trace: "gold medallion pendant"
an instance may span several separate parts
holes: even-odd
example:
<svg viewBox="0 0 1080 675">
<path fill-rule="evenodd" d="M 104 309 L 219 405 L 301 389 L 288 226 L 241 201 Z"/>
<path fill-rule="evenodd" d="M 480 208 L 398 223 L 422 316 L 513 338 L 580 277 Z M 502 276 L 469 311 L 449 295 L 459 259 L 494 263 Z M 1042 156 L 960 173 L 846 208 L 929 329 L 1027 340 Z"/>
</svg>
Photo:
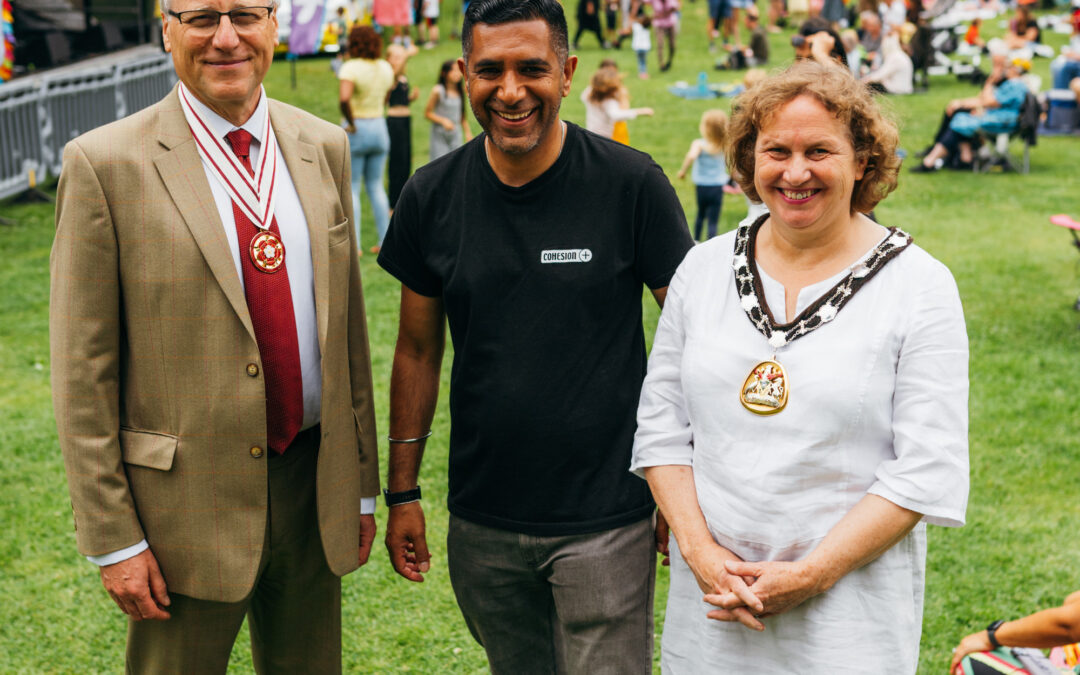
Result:
<svg viewBox="0 0 1080 675">
<path fill-rule="evenodd" d="M 276 234 L 270 231 L 264 230 L 257 233 L 250 242 L 249 251 L 252 261 L 258 270 L 265 273 L 275 273 L 285 261 L 285 249 L 282 241 Z"/>
<path fill-rule="evenodd" d="M 747 410 L 759 415 L 770 415 L 778 413 L 785 408 L 788 400 L 789 389 L 786 372 L 781 364 L 773 360 L 766 360 L 756 365 L 745 380 L 740 393 L 740 401 Z"/>
</svg>

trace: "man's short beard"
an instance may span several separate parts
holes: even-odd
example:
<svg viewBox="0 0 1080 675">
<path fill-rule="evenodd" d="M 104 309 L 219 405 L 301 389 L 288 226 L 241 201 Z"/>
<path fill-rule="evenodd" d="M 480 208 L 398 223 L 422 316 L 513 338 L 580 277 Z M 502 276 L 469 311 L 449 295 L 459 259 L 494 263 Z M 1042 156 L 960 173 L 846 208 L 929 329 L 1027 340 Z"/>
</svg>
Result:
<svg viewBox="0 0 1080 675">
<path fill-rule="evenodd" d="M 493 134 L 486 128 L 483 129 L 487 137 L 495 146 L 499 151 L 507 155 L 516 156 L 522 156 L 526 155 L 540 145 L 548 133 L 559 123 L 559 119 L 558 115 L 561 108 L 561 102 L 552 111 L 552 121 L 544 128 L 540 132 L 533 143 L 527 146 L 519 146 L 511 144 L 507 147 Z M 473 111 L 475 119 L 479 120 L 483 117 L 490 119 L 496 117 L 495 113 L 489 110 L 483 110 L 487 115 L 479 115 L 474 107 Z"/>
</svg>

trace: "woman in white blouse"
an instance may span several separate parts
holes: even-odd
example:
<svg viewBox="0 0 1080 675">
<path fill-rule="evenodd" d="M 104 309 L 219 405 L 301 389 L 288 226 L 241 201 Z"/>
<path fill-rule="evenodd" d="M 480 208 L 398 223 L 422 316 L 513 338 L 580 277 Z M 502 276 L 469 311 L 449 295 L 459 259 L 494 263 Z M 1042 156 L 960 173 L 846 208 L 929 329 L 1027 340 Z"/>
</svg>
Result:
<svg viewBox="0 0 1080 675">
<path fill-rule="evenodd" d="M 896 185 L 898 134 L 868 93 L 846 70 L 803 60 L 739 97 L 732 111 L 728 157 L 743 192 L 770 208 L 759 220 L 693 248 L 672 279 L 658 328 L 640 401 L 632 470 L 645 477 L 675 536 L 662 656 L 665 673 L 838 673 L 874 671 L 909 675 L 917 669 L 925 572 L 925 523 L 962 526 L 968 491 L 967 424 L 967 343 L 961 304 L 952 274 L 899 230 L 882 227 L 866 216 Z"/>
</svg>

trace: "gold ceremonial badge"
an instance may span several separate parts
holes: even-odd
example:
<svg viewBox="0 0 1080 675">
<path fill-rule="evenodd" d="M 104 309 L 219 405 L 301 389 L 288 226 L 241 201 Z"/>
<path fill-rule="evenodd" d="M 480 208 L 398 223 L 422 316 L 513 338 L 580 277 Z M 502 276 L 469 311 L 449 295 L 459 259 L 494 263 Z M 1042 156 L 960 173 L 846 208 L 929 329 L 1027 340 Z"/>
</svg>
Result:
<svg viewBox="0 0 1080 675">
<path fill-rule="evenodd" d="M 265 230 L 256 234 L 251 241 L 249 248 L 250 256 L 255 267 L 265 273 L 274 273 L 283 265 L 285 257 L 285 249 L 282 241 L 278 235 L 270 231 Z"/>
<path fill-rule="evenodd" d="M 783 410 L 787 403 L 789 390 L 786 372 L 780 364 L 772 360 L 766 360 L 755 366 L 744 382 L 740 394 L 740 401 L 744 407 L 753 413 L 760 415 L 770 415 L 775 414 Z"/>
</svg>

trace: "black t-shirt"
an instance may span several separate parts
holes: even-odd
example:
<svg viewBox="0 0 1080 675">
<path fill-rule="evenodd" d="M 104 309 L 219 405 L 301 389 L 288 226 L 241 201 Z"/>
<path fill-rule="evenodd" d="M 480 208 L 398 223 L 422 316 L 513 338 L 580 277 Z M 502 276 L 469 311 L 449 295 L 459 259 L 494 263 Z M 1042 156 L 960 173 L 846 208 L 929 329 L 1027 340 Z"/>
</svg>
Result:
<svg viewBox="0 0 1080 675">
<path fill-rule="evenodd" d="M 665 287 L 691 244 L 682 207 L 665 175 L 649 156 L 569 124 L 561 156 L 550 169 L 523 187 L 511 187 L 500 182 L 487 162 L 482 134 L 459 150 L 419 169 L 404 188 L 377 261 L 415 293 L 443 299 L 454 347 L 450 397 L 451 420 L 448 507 L 456 516 L 491 527 L 541 536 L 594 532 L 629 524 L 649 515 L 654 506 L 646 483 L 628 472 L 638 398 L 646 364 L 642 317 L 642 283 L 653 289 Z"/>
</svg>

